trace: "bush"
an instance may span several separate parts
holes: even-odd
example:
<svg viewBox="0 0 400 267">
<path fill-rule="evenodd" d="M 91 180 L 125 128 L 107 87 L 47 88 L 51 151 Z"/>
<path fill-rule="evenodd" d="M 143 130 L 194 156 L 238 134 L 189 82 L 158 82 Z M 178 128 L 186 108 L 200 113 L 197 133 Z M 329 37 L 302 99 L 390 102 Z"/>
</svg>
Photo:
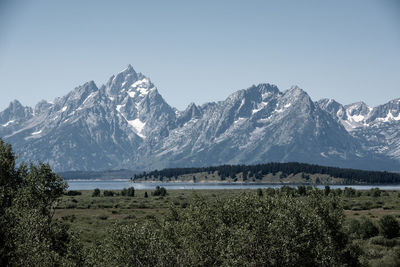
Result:
<svg viewBox="0 0 400 267">
<path fill-rule="evenodd" d="M 344 192 L 344 196 L 347 197 L 354 197 L 356 194 L 356 190 L 353 188 L 349 187 L 345 187 Z"/>
<path fill-rule="evenodd" d="M 154 196 L 165 196 L 167 193 L 166 189 L 163 187 L 157 186 L 155 190 L 152 194 Z"/>
<path fill-rule="evenodd" d="M 100 215 L 97 217 L 101 220 L 107 220 L 108 218 L 108 216 L 106 215 Z"/>
<path fill-rule="evenodd" d="M 257 191 L 257 195 L 261 197 L 262 195 L 263 197 L 263 192 L 261 188 L 258 188 Z"/>
<path fill-rule="evenodd" d="M 397 244 L 398 243 L 396 239 L 388 239 L 382 236 L 378 236 L 371 238 L 369 241 L 371 244 L 383 246 L 388 247 L 395 247 Z"/>
<path fill-rule="evenodd" d="M 110 190 L 104 190 L 103 195 L 107 197 L 113 197 L 115 194 L 115 192 Z"/>
<path fill-rule="evenodd" d="M 325 196 L 328 196 L 331 191 L 330 186 L 328 185 L 326 185 L 324 191 Z"/>
<path fill-rule="evenodd" d="M 136 216 L 132 214 L 128 215 L 123 218 L 125 220 L 136 219 Z"/>
<path fill-rule="evenodd" d="M 77 208 L 77 204 L 73 203 L 69 204 L 66 206 L 66 209 L 73 209 Z"/>
<path fill-rule="evenodd" d="M 96 188 L 96 190 L 95 188 L 92 194 L 92 197 L 100 197 L 101 193 L 100 189 Z"/>
<path fill-rule="evenodd" d="M 65 195 L 69 196 L 73 196 L 82 195 L 82 193 L 80 191 L 70 190 L 68 191 L 67 191 Z"/>
<path fill-rule="evenodd" d="M 306 195 L 307 191 L 305 186 L 298 186 L 297 189 L 297 193 L 301 196 L 302 196 Z"/>
<path fill-rule="evenodd" d="M 134 187 L 129 187 L 127 190 L 126 188 L 122 189 L 121 194 L 123 196 L 125 196 L 134 197 L 135 191 Z"/>
<path fill-rule="evenodd" d="M 361 217 L 359 232 L 361 238 L 366 239 L 376 236 L 379 234 L 379 230 L 377 226 L 368 218 L 363 216 L 364 217 Z"/>
<path fill-rule="evenodd" d="M 360 224 L 359 220 L 355 219 L 352 219 L 349 223 L 348 228 L 348 232 L 351 234 L 355 235 L 357 237 L 361 236 L 360 235 Z"/>
<path fill-rule="evenodd" d="M 394 216 L 390 215 L 384 215 L 379 221 L 380 230 L 382 235 L 387 238 L 394 238 L 399 236 L 400 227 L 399 223 Z"/>
<path fill-rule="evenodd" d="M 378 188 L 371 188 L 370 191 L 370 195 L 374 197 L 379 197 L 381 196 L 381 192 L 383 192 Z"/>
</svg>

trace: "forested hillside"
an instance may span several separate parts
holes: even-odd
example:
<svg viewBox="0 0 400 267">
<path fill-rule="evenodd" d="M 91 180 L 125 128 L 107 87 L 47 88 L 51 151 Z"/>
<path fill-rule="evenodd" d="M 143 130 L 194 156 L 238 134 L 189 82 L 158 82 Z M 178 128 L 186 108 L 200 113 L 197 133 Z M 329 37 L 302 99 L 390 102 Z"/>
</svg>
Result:
<svg viewBox="0 0 400 267">
<path fill-rule="evenodd" d="M 299 176 L 302 178 L 302 182 L 316 183 L 320 183 L 328 181 L 346 184 L 391 184 L 400 183 L 400 174 L 396 173 L 388 172 L 370 171 L 323 166 L 294 162 L 288 163 L 272 163 L 253 165 L 225 165 L 208 167 L 194 168 L 171 168 L 142 173 L 134 176 L 134 181 L 147 180 L 178 180 L 184 176 L 193 176 L 194 181 L 198 181 L 200 176 L 205 180 L 209 179 L 212 174 L 216 178 L 222 181 L 228 179 L 245 182 L 247 181 L 262 182 L 264 177 L 272 174 L 273 179 L 275 177 L 276 182 L 283 182 L 285 178 Z M 338 179 L 323 179 L 321 178 L 327 176 Z M 314 180 L 310 179 L 310 175 L 315 176 Z"/>
</svg>

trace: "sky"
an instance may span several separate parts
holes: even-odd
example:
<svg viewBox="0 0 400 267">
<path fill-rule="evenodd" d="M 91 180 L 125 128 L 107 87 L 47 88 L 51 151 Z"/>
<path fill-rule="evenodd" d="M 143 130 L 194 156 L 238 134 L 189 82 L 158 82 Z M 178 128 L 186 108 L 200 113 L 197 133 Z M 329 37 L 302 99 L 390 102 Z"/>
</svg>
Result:
<svg viewBox="0 0 400 267">
<path fill-rule="evenodd" d="M 99 86 L 130 64 L 138 71 L 149 77 L 169 104 L 181 110 L 191 102 L 202 104 L 206 102 L 223 100 L 233 92 L 264 82 L 275 84 L 283 91 L 294 85 L 301 87 L 316 101 L 322 98 L 333 98 L 343 104 L 347 104 L 362 100 L 372 107 L 400 97 L 400 1 L 393 0 L 279 1 L 214 1 L 203 0 L 199 1 L 106 1 L 0 0 L 0 110 L 5 109 L 12 100 L 17 99 L 24 105 L 33 106 L 42 99 L 50 101 L 66 94 L 77 86 L 93 79 Z"/>
</svg>

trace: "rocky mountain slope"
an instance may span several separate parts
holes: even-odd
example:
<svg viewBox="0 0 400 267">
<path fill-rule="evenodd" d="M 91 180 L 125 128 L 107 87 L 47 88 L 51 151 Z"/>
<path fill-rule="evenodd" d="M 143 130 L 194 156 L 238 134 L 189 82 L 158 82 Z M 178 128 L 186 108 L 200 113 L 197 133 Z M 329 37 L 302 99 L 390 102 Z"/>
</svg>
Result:
<svg viewBox="0 0 400 267">
<path fill-rule="evenodd" d="M 324 99 L 314 103 L 306 92 L 295 86 L 288 90 L 281 92 L 275 85 L 267 84 L 254 85 L 247 89 L 235 92 L 224 101 L 208 103 L 199 106 L 192 103 L 183 111 L 176 110 L 165 101 L 149 78 L 137 72 L 130 66 L 109 79 L 107 83 L 99 87 L 92 81 L 76 88 L 66 95 L 51 102 L 41 101 L 34 108 L 24 107 L 16 100 L 0 113 L 0 137 L 12 144 L 21 161 L 38 160 L 50 163 L 56 171 L 121 169 L 146 170 L 170 167 L 203 166 L 223 164 L 252 164 L 273 161 L 282 162 L 295 161 L 345 167 L 382 170 L 400 170 L 400 99 L 372 109 L 361 102 L 344 106 L 333 100 Z"/>
</svg>

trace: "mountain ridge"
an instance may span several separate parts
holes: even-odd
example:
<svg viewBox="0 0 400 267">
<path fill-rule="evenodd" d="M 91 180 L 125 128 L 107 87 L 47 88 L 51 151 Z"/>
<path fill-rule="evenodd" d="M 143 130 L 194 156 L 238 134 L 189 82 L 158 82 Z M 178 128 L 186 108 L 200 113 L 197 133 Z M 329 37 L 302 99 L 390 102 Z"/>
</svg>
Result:
<svg viewBox="0 0 400 267">
<path fill-rule="evenodd" d="M 41 101 L 33 108 L 24 106 L 16 100 L 0 113 L 0 137 L 12 144 L 21 161 L 40 160 L 49 163 L 57 171 L 86 171 L 116 169 L 130 169 L 139 171 L 172 167 L 197 167 L 224 164 L 256 164 L 270 161 L 279 162 L 297 161 L 341 167 L 396 171 L 400 169 L 400 98 L 374 108 L 360 102 L 347 105 L 343 105 L 331 99 L 312 100 L 307 92 L 296 86 L 281 92 L 275 84 L 263 83 L 231 93 L 225 100 L 197 105 L 191 102 L 185 110 L 180 111 L 172 107 L 166 102 L 150 79 L 129 65 L 123 71 L 111 76 L 105 84 L 98 86 L 93 80 L 75 88 L 63 97 L 56 98 L 53 102 Z"/>
</svg>

